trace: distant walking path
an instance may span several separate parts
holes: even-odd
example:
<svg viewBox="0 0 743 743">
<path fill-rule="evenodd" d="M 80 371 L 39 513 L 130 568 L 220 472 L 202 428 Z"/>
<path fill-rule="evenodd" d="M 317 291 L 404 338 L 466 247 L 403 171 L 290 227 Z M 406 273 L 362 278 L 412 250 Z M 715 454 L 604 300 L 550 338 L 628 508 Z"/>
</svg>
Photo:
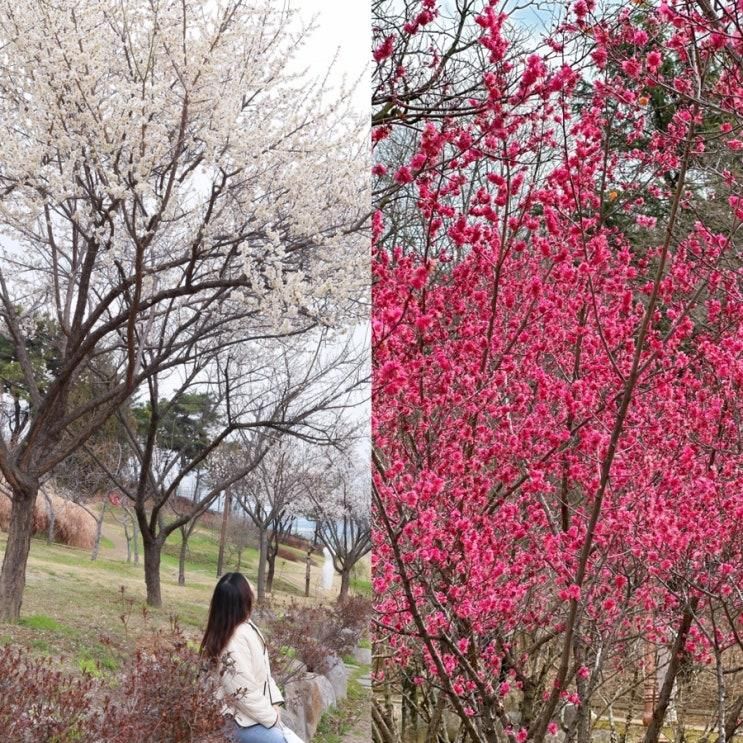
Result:
<svg viewBox="0 0 743 743">
<path fill-rule="evenodd" d="M 343 715 L 346 719 L 345 730 L 339 737 L 345 743 L 370 743 L 372 735 L 370 703 L 371 691 L 371 679 L 366 667 L 361 668 L 355 664 L 346 663 L 347 667 L 353 679 L 352 686 L 349 690 L 349 699 L 342 703 Z"/>
</svg>

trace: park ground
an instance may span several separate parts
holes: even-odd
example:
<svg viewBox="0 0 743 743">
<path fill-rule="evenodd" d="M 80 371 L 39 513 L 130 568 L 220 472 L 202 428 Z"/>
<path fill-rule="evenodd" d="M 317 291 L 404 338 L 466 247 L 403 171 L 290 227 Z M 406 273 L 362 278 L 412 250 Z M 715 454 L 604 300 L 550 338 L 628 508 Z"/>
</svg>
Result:
<svg viewBox="0 0 743 743">
<path fill-rule="evenodd" d="M 48 544 L 42 534 L 32 540 L 21 619 L 17 625 L 0 624 L 0 644 L 19 643 L 35 654 L 52 658 L 62 669 L 97 674 L 114 673 L 126 657 L 156 641 L 159 632 L 167 633 L 176 625 L 192 643 L 199 643 L 205 625 L 211 593 L 215 584 L 219 534 L 215 525 L 198 526 L 189 540 L 185 586 L 178 586 L 179 533 L 173 534 L 165 546 L 161 568 L 163 607 L 157 608 L 146 607 L 142 556 L 138 565 L 126 562 L 127 550 L 123 528 L 110 512 L 105 518 L 99 556 L 93 562 L 89 551 L 59 544 Z M 336 575 L 331 589 L 322 589 L 322 555 L 312 557 L 310 598 L 305 598 L 305 552 L 284 545 L 281 552 L 288 557 L 277 557 L 276 574 L 270 604 L 276 611 L 292 603 L 307 604 L 330 603 L 338 596 L 340 580 Z M 359 740 L 353 736 L 363 731 L 368 711 L 368 693 L 362 682 L 367 670 L 363 667 L 352 669 L 348 701 L 326 715 L 312 743 L 334 743 Z M 257 549 L 248 548 L 243 551 L 240 568 L 253 583 L 257 572 Z M 352 592 L 369 595 L 368 561 L 366 559 L 352 582 Z M 237 556 L 228 549 L 225 554 L 225 571 L 236 569 Z M 0 551 L 4 551 L 6 535 L 0 531 Z M 289 558 L 296 552 L 296 561 Z"/>
</svg>

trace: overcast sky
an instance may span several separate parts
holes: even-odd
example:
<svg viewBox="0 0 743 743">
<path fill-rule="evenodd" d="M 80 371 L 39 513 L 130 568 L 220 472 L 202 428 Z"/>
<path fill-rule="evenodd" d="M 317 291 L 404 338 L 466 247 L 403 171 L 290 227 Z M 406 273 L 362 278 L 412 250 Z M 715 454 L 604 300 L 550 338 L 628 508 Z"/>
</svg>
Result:
<svg viewBox="0 0 743 743">
<path fill-rule="evenodd" d="M 302 50 L 302 63 L 310 68 L 311 74 L 322 75 L 327 70 L 337 52 L 338 58 L 331 71 L 334 81 L 340 81 L 345 72 L 348 84 L 353 83 L 362 75 L 362 80 L 355 85 L 353 99 L 356 106 L 362 112 L 370 111 L 370 90 L 371 24 L 369 3 L 365 0 L 293 0 L 292 4 L 306 22 L 315 17 L 317 28 L 306 48 Z"/>
<path fill-rule="evenodd" d="M 347 85 L 354 84 L 353 96 L 354 106 L 361 112 L 370 116 L 371 32 L 370 6 L 367 0 L 293 0 L 292 4 L 298 11 L 302 19 L 307 22 L 315 19 L 316 29 L 307 45 L 301 52 L 300 60 L 302 65 L 307 67 L 311 77 L 322 76 L 338 55 L 331 69 L 331 80 L 336 84 L 341 84 L 345 76 Z M 348 417 L 353 421 L 368 420 L 369 404 L 348 410 Z M 359 346 L 369 343 L 369 326 L 364 324 L 355 329 L 354 340 Z"/>
</svg>

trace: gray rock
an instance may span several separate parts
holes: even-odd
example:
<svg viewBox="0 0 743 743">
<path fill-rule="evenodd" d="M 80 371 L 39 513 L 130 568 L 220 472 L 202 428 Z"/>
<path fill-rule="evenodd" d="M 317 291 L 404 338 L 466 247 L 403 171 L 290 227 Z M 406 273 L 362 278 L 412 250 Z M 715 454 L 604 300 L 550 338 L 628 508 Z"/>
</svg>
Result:
<svg viewBox="0 0 743 743">
<path fill-rule="evenodd" d="M 291 728 L 302 738 L 308 741 L 306 728 L 304 691 L 303 684 L 304 679 L 302 678 L 285 683 L 283 691 L 284 703 L 285 701 L 283 714 L 291 715 L 293 721 L 296 726 Z"/>
<path fill-rule="evenodd" d="M 306 740 L 305 735 L 305 729 L 306 727 L 304 719 L 298 716 L 295 711 L 284 708 L 281 711 L 281 718 L 282 724 L 289 728 L 304 740 Z"/>
<path fill-rule="evenodd" d="M 286 708 L 296 719 L 297 728 L 292 728 L 303 740 L 308 741 L 314 736 L 323 713 L 330 707 L 335 705 L 336 701 L 334 689 L 330 682 L 325 676 L 317 674 L 308 674 L 302 678 L 286 683 L 284 693 Z"/>
<path fill-rule="evenodd" d="M 329 660 L 329 669 L 323 674 L 331 684 L 337 703 L 347 697 L 347 693 L 349 673 L 341 659 L 334 655 Z"/>
<path fill-rule="evenodd" d="M 372 652 L 370 648 L 366 648 L 356 647 L 353 651 L 353 657 L 358 664 L 363 665 L 371 665 L 372 659 Z"/>
<path fill-rule="evenodd" d="M 521 726 L 521 711 L 517 708 L 506 709 L 507 718 L 508 717 L 512 725 L 517 728 Z"/>
<path fill-rule="evenodd" d="M 286 683 L 283 691 L 285 703 L 284 709 L 282 715 L 290 716 L 293 724 L 292 729 L 304 740 L 308 740 L 306 722 L 303 678 Z"/>
<path fill-rule="evenodd" d="M 575 721 L 578 715 L 578 709 L 575 705 L 568 703 L 562 709 L 560 713 L 560 719 L 564 728 L 569 728 Z"/>
<path fill-rule="evenodd" d="M 292 658 L 287 661 L 284 669 L 283 670 L 281 679 L 277 679 L 280 686 L 283 686 L 287 679 L 293 679 L 303 677 L 307 672 L 307 667 L 302 661 L 297 658 Z"/>
</svg>

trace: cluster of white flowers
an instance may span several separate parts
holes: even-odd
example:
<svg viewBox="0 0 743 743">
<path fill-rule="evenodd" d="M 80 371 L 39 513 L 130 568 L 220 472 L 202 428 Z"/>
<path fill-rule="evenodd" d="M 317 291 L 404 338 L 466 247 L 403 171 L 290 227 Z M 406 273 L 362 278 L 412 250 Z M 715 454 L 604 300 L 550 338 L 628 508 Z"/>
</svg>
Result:
<svg viewBox="0 0 743 743">
<path fill-rule="evenodd" d="M 369 454 L 363 446 L 356 450 L 345 453 L 334 452 L 327 455 L 318 480 L 323 485 L 318 492 L 313 494 L 307 510 L 314 510 L 323 520 L 330 521 L 348 518 L 361 522 L 369 522 L 371 503 L 369 487 Z"/>
<path fill-rule="evenodd" d="M 343 104 L 327 105 L 320 87 L 289 72 L 296 36 L 293 16 L 271 0 L 248 4 L 234 1 L 162 3 L 145 0 L 81 0 L 75 3 L 40 3 L 35 0 L 0 0 L 0 137 L 3 143 L 0 167 L 0 233 L 25 242 L 42 256 L 50 252 L 50 232 L 63 253 L 75 239 L 100 247 L 94 279 L 114 283 L 117 271 L 133 272 L 138 249 L 146 245 L 150 270 L 193 260 L 204 276 L 219 270 L 245 276 L 244 300 L 280 327 L 300 315 L 329 324 L 355 320 L 353 309 L 368 285 L 368 236 L 359 228 L 368 209 L 366 129 Z M 63 281 L 75 283 L 77 266 L 70 265 Z"/>
</svg>

